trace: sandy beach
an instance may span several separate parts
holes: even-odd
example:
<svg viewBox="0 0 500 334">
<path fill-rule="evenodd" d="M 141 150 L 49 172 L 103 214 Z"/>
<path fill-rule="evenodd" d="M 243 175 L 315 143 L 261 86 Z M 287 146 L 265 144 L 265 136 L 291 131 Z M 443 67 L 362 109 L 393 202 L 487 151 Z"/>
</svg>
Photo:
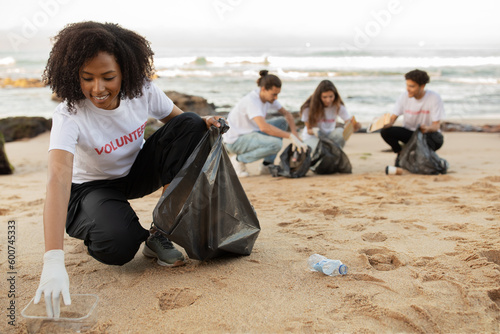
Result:
<svg viewBox="0 0 500 334">
<path fill-rule="evenodd" d="M 120 267 L 103 265 L 88 255 L 82 241 L 66 236 L 65 247 L 71 294 L 95 294 L 99 296 L 97 324 L 88 333 L 447 333 L 500 333 L 500 133 L 445 132 L 445 144 L 437 153 L 450 163 L 449 174 L 433 176 L 411 175 L 384 175 L 385 165 L 393 165 L 394 157 L 378 133 L 353 135 L 344 147 L 353 167 L 353 174 L 320 176 L 309 172 L 307 176 L 299 179 L 265 176 L 253 176 L 240 180 L 258 215 L 262 229 L 250 256 L 219 259 L 203 262 L 189 260 L 186 266 L 170 269 L 159 266 L 139 252 L 132 262 Z M 45 193 L 49 132 L 32 139 L 8 143 L 5 150 L 16 169 L 14 175 L 0 176 L 0 215 L 2 222 L 0 232 L 0 260 L 2 271 L 2 292 L 0 296 L 0 333 L 27 333 L 26 321 L 20 313 L 33 297 L 39 284 L 44 250 L 42 215 Z M 306 259 L 315 252 L 346 263 L 350 271 L 344 277 L 331 277 L 307 270 Z M 16 230 L 15 257 L 15 299 L 8 297 L 6 279 L 8 269 L 7 238 L 7 221 L 15 221 Z M 149 226 L 160 192 L 131 202 L 145 228 Z M 14 299 L 16 307 L 16 326 L 8 325 L 7 308 Z M 257 173 L 257 162 L 249 170 Z"/>
</svg>

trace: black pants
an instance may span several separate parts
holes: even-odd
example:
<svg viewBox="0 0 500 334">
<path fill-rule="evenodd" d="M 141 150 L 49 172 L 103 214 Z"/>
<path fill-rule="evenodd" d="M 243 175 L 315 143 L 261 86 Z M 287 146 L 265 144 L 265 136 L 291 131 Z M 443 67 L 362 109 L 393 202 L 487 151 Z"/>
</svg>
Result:
<svg viewBox="0 0 500 334">
<path fill-rule="evenodd" d="M 414 132 L 403 127 L 394 126 L 387 128 L 381 130 L 381 135 L 385 142 L 389 144 L 392 148 L 393 152 L 398 153 L 402 150 L 402 148 L 399 142 L 407 143 L 410 139 Z M 444 140 L 443 135 L 439 132 L 432 132 L 428 133 L 425 133 L 424 136 L 429 146 L 433 151 L 437 151 L 443 144 Z"/>
<path fill-rule="evenodd" d="M 162 186 L 170 183 L 201 139 L 207 130 L 205 122 L 195 113 L 184 113 L 175 117 L 149 137 L 138 155 L 128 175 L 118 179 L 93 181 L 80 184 L 72 184 L 66 227 L 67 233 L 71 236 L 83 240 L 88 249 L 90 255 L 101 262 L 114 265 L 122 265 L 132 260 L 139 249 L 140 245 L 148 238 L 149 232 L 140 225 L 137 215 L 129 204 L 128 199 L 140 198 L 157 190 Z"/>
</svg>

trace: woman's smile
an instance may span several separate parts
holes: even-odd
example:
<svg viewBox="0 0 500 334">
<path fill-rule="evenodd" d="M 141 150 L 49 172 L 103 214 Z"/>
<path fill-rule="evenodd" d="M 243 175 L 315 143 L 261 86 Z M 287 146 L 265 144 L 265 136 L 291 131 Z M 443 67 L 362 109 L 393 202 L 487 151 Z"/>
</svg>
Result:
<svg viewBox="0 0 500 334">
<path fill-rule="evenodd" d="M 80 85 L 84 96 L 88 99 L 97 107 L 102 109 L 111 110 L 115 109 L 119 106 L 120 102 L 119 94 L 121 89 L 122 74 L 120 68 L 113 55 L 104 52 L 100 52 L 80 69 Z"/>
</svg>

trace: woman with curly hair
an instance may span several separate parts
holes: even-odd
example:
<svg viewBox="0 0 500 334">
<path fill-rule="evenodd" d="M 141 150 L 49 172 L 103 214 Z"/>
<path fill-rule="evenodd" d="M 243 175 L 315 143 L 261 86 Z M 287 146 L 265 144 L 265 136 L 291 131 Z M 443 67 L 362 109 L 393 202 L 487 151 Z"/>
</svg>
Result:
<svg viewBox="0 0 500 334">
<path fill-rule="evenodd" d="M 149 231 L 142 227 L 128 200 L 142 197 L 155 191 L 161 187 L 166 188 L 211 125 L 221 126 L 214 117 L 203 118 L 193 113 L 183 113 L 151 80 L 154 71 L 153 53 L 147 40 L 136 33 L 111 23 L 83 22 L 68 25 L 56 35 L 43 78 L 63 101 L 54 111 L 48 156 L 48 174 L 46 200 L 43 217 L 45 242 L 44 263 L 39 287 L 36 292 L 35 304 L 44 293 L 48 316 L 60 316 L 59 299 L 61 293 L 66 304 L 70 303 L 69 278 L 65 267 L 63 246 L 64 230 L 72 237 L 83 240 L 91 256 L 105 264 L 122 265 L 132 260 L 144 241 L 143 255 L 156 258 L 159 265 L 176 266 L 184 263 L 184 256 L 153 225 Z M 143 132 L 149 117 L 159 119 L 164 125 L 145 141 Z"/>
<path fill-rule="evenodd" d="M 319 84 L 312 95 L 302 104 L 300 111 L 301 119 L 305 125 L 302 132 L 302 140 L 314 150 L 319 141 L 318 136 L 322 135 L 326 136 L 343 148 L 345 144 L 343 136 L 343 128 L 336 128 L 336 120 L 339 115 L 342 120 L 347 121 L 352 119 L 345 107 L 343 101 L 334 84 L 328 80 L 322 80 Z M 357 131 L 361 127 L 361 123 L 354 123 L 354 130 Z"/>
</svg>

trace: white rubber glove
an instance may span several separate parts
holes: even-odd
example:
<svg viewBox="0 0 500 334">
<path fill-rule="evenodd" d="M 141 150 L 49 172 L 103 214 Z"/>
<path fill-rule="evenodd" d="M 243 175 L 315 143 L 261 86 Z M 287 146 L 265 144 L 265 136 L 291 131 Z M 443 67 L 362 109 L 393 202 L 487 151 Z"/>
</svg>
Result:
<svg viewBox="0 0 500 334">
<path fill-rule="evenodd" d="M 292 143 L 292 150 L 296 150 L 300 153 L 306 152 L 307 150 L 307 145 L 298 139 L 294 134 L 290 134 L 289 140 L 290 139 Z"/>
<path fill-rule="evenodd" d="M 65 267 L 63 250 L 58 249 L 48 251 L 43 255 L 44 263 L 39 286 L 34 299 L 34 303 L 38 304 L 43 292 L 46 305 L 47 316 L 52 317 L 59 318 L 60 314 L 60 295 L 62 294 L 65 305 L 71 305 L 71 300 L 69 290 L 69 278 Z"/>
<path fill-rule="evenodd" d="M 319 127 L 314 127 L 313 126 L 312 131 L 315 137 L 316 136 L 318 139 L 319 137 L 319 131 L 320 131 Z"/>
</svg>

